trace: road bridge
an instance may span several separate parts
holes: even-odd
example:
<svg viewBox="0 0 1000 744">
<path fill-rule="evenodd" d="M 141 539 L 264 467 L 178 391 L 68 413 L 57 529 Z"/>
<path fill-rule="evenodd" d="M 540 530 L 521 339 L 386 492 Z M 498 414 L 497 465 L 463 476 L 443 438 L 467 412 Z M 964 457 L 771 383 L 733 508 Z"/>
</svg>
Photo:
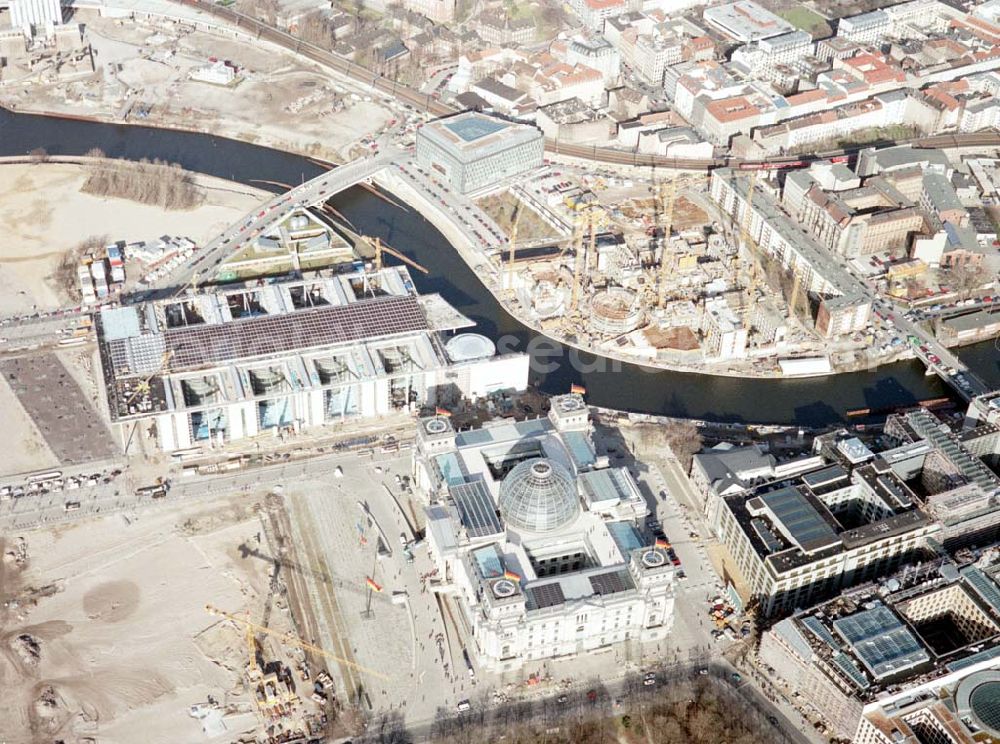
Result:
<svg viewBox="0 0 1000 744">
<path fill-rule="evenodd" d="M 911 337 L 911 343 L 915 356 L 926 365 L 928 373 L 937 374 L 943 381 L 954 389 L 967 403 L 975 397 L 991 391 L 990 387 L 980 378 L 954 353 L 937 340 L 933 333 L 900 315 L 893 316 L 891 322 L 902 332 Z M 912 342 L 913 338 L 917 339 L 917 343 Z"/>
<path fill-rule="evenodd" d="M 375 156 L 363 158 L 335 168 L 280 194 L 257 206 L 191 256 L 186 263 L 166 276 L 143 295 L 145 299 L 162 296 L 165 291 L 174 291 L 179 287 L 184 287 L 196 279 L 208 279 L 214 276 L 227 258 L 241 248 L 249 239 L 266 231 L 278 223 L 294 208 L 312 207 L 327 201 L 333 196 L 357 184 L 370 179 L 378 172 L 405 157 L 403 152 L 393 149 Z"/>
</svg>

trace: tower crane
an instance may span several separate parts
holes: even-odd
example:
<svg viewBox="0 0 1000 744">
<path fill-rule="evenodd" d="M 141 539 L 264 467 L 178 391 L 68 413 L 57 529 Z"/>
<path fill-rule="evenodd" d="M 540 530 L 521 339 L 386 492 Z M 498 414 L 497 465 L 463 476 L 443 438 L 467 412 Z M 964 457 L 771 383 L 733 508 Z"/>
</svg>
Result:
<svg viewBox="0 0 1000 744">
<path fill-rule="evenodd" d="M 510 272 L 508 284 L 508 289 L 514 290 L 515 258 L 518 226 L 521 216 L 521 207 L 519 203 L 515 208 L 509 241 L 508 267 Z"/>
<path fill-rule="evenodd" d="M 570 311 L 575 311 L 578 305 L 581 288 L 581 275 L 583 268 L 588 262 L 584 245 L 584 233 L 583 231 L 584 219 L 581 214 L 577 219 L 578 223 L 577 250 L 574 262 L 574 272 Z M 595 238 L 593 226 L 593 211 L 592 207 L 588 207 L 588 212 L 586 220 L 590 231 L 590 242 L 592 246 L 595 242 Z"/>
<path fill-rule="evenodd" d="M 226 612 L 211 605 L 206 605 L 206 611 L 213 615 L 223 617 L 237 623 L 242 623 L 245 627 L 251 652 L 251 669 L 256 669 L 255 653 L 256 649 L 256 633 L 274 636 L 282 643 L 294 646 L 321 655 L 338 663 L 366 673 L 384 680 L 389 680 L 388 676 L 379 672 L 333 654 L 318 646 L 309 643 L 287 632 L 281 631 L 254 623 L 247 618 Z"/>
<path fill-rule="evenodd" d="M 124 404 L 127 410 L 128 406 L 138 397 L 149 393 L 151 379 L 164 371 L 173 355 L 173 350 L 166 350 L 163 354 L 159 365 L 157 369 L 141 378 L 132 394 L 125 400 Z M 188 289 L 195 286 L 199 275 L 196 270 L 187 282 L 167 299 L 174 299 L 178 297 Z"/>
<path fill-rule="evenodd" d="M 749 333 L 751 326 L 751 314 L 750 310 L 756 295 L 759 280 L 758 273 L 759 247 L 752 235 L 751 225 L 753 213 L 752 208 L 753 198 L 756 190 L 758 175 L 758 171 L 753 171 L 750 178 L 745 210 L 740 226 L 740 240 L 747 248 L 750 258 L 750 267 L 749 272 L 750 280 L 747 292 L 749 304 L 744 315 L 744 329 Z"/>
<path fill-rule="evenodd" d="M 668 261 L 668 251 L 670 247 L 670 241 L 677 186 L 675 177 L 670 180 L 666 186 L 669 196 L 664 214 L 663 231 L 663 239 L 661 255 L 661 273 L 659 285 L 659 293 L 658 304 L 662 309 L 666 300 L 666 289 L 673 264 L 672 255 Z M 658 196 L 662 206 L 664 196 L 662 185 Z"/>
</svg>

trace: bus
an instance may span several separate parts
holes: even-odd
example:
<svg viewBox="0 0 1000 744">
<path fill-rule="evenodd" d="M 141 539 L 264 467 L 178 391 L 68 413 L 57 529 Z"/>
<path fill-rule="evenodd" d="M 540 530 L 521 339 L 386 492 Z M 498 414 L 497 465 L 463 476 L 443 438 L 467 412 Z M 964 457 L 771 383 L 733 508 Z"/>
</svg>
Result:
<svg viewBox="0 0 1000 744">
<path fill-rule="evenodd" d="M 162 498 L 166 496 L 168 488 L 166 484 L 158 484 L 154 485 L 141 487 L 136 490 L 136 495 L 141 497 L 148 496 L 154 499 Z"/>
<path fill-rule="evenodd" d="M 80 501 L 69 501 L 64 503 L 64 511 L 69 512 L 77 510 L 81 507 Z"/>
<path fill-rule="evenodd" d="M 51 471 L 43 472 L 31 475 L 26 478 L 26 482 L 30 484 L 37 483 L 42 483 L 47 481 L 56 480 L 62 476 L 62 471 L 54 470 L 56 471 Z"/>
</svg>

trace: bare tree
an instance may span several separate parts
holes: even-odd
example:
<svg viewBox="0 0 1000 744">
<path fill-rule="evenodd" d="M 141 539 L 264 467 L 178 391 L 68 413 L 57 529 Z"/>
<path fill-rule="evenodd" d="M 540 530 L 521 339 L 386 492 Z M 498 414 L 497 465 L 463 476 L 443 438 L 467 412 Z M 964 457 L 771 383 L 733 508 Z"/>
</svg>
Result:
<svg viewBox="0 0 1000 744">
<path fill-rule="evenodd" d="M 963 299 L 969 298 L 973 292 L 982 288 L 989 280 L 989 274 L 980 263 L 965 262 L 952 266 L 947 273 L 947 279 L 950 283 L 953 290 Z"/>
<path fill-rule="evenodd" d="M 29 156 L 33 164 L 38 164 L 46 162 L 49 160 L 49 155 L 47 151 L 44 147 L 38 147 L 33 149 L 29 152 Z"/>
<path fill-rule="evenodd" d="M 162 161 L 149 161 L 103 160 L 92 165 L 87 178 L 81 188 L 84 193 L 129 199 L 140 203 L 153 205 L 172 210 L 192 209 L 204 202 L 204 194 L 194 181 L 191 175 L 175 164 L 169 164 Z"/>
</svg>

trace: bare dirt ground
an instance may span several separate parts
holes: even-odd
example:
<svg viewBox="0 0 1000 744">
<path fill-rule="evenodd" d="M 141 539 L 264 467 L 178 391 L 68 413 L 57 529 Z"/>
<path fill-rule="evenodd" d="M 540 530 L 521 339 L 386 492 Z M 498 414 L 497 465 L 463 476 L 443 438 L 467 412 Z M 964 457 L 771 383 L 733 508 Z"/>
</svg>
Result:
<svg viewBox="0 0 1000 744">
<path fill-rule="evenodd" d="M 0 685 L 5 693 L 0 700 L 0 740 L 7 742 L 82 741 L 89 737 L 101 742 L 191 742 L 205 739 L 200 722 L 188 715 L 189 708 L 212 697 L 229 710 L 226 735 L 214 741 L 231 741 L 248 725 L 250 704 L 239 676 L 248 656 L 240 632 L 204 611 L 208 602 L 235 613 L 250 605 L 255 613 L 268 585 L 267 562 L 242 559 L 237 546 L 258 534 L 261 525 L 245 496 L 180 508 L 146 511 L 127 520 L 119 516 L 77 522 L 48 530 L 3 536 L 3 560 L 0 566 Z"/>
<path fill-rule="evenodd" d="M 2 457 L 0 457 L 0 476 L 49 468 L 58 464 L 57 459 L 47 445 L 43 436 L 26 412 L 7 382 L 0 376 L 0 410 L 3 420 L 6 440 Z"/>
<path fill-rule="evenodd" d="M 106 236 L 111 240 L 149 240 L 164 234 L 186 236 L 199 243 L 219 232 L 250 209 L 258 198 L 253 190 L 216 179 L 197 179 L 207 194 L 206 202 L 194 210 L 168 211 L 122 199 L 96 197 L 79 192 L 86 175 L 85 166 L 56 163 L 35 164 L 0 164 L 0 231 L 6 238 L 0 242 L 0 262 L 5 267 L 0 276 L 0 317 L 39 310 L 65 306 L 70 300 L 51 278 L 62 256 L 90 236 Z"/>
<path fill-rule="evenodd" d="M 135 20 L 123 21 L 86 15 L 87 33 L 101 63 L 92 80 L 25 87 L 3 92 L 0 99 L 21 109 L 94 115 L 119 120 L 134 101 L 130 117 L 133 121 L 143 109 L 146 123 L 194 129 L 332 160 L 340 160 L 359 139 L 382 128 L 394 114 L 354 83 L 334 76 L 267 44 L 252 44 L 167 23 Z M 230 61 L 242 70 L 243 81 L 232 85 L 220 85 L 189 79 L 190 72 L 208 65 L 211 58 Z"/>
</svg>

